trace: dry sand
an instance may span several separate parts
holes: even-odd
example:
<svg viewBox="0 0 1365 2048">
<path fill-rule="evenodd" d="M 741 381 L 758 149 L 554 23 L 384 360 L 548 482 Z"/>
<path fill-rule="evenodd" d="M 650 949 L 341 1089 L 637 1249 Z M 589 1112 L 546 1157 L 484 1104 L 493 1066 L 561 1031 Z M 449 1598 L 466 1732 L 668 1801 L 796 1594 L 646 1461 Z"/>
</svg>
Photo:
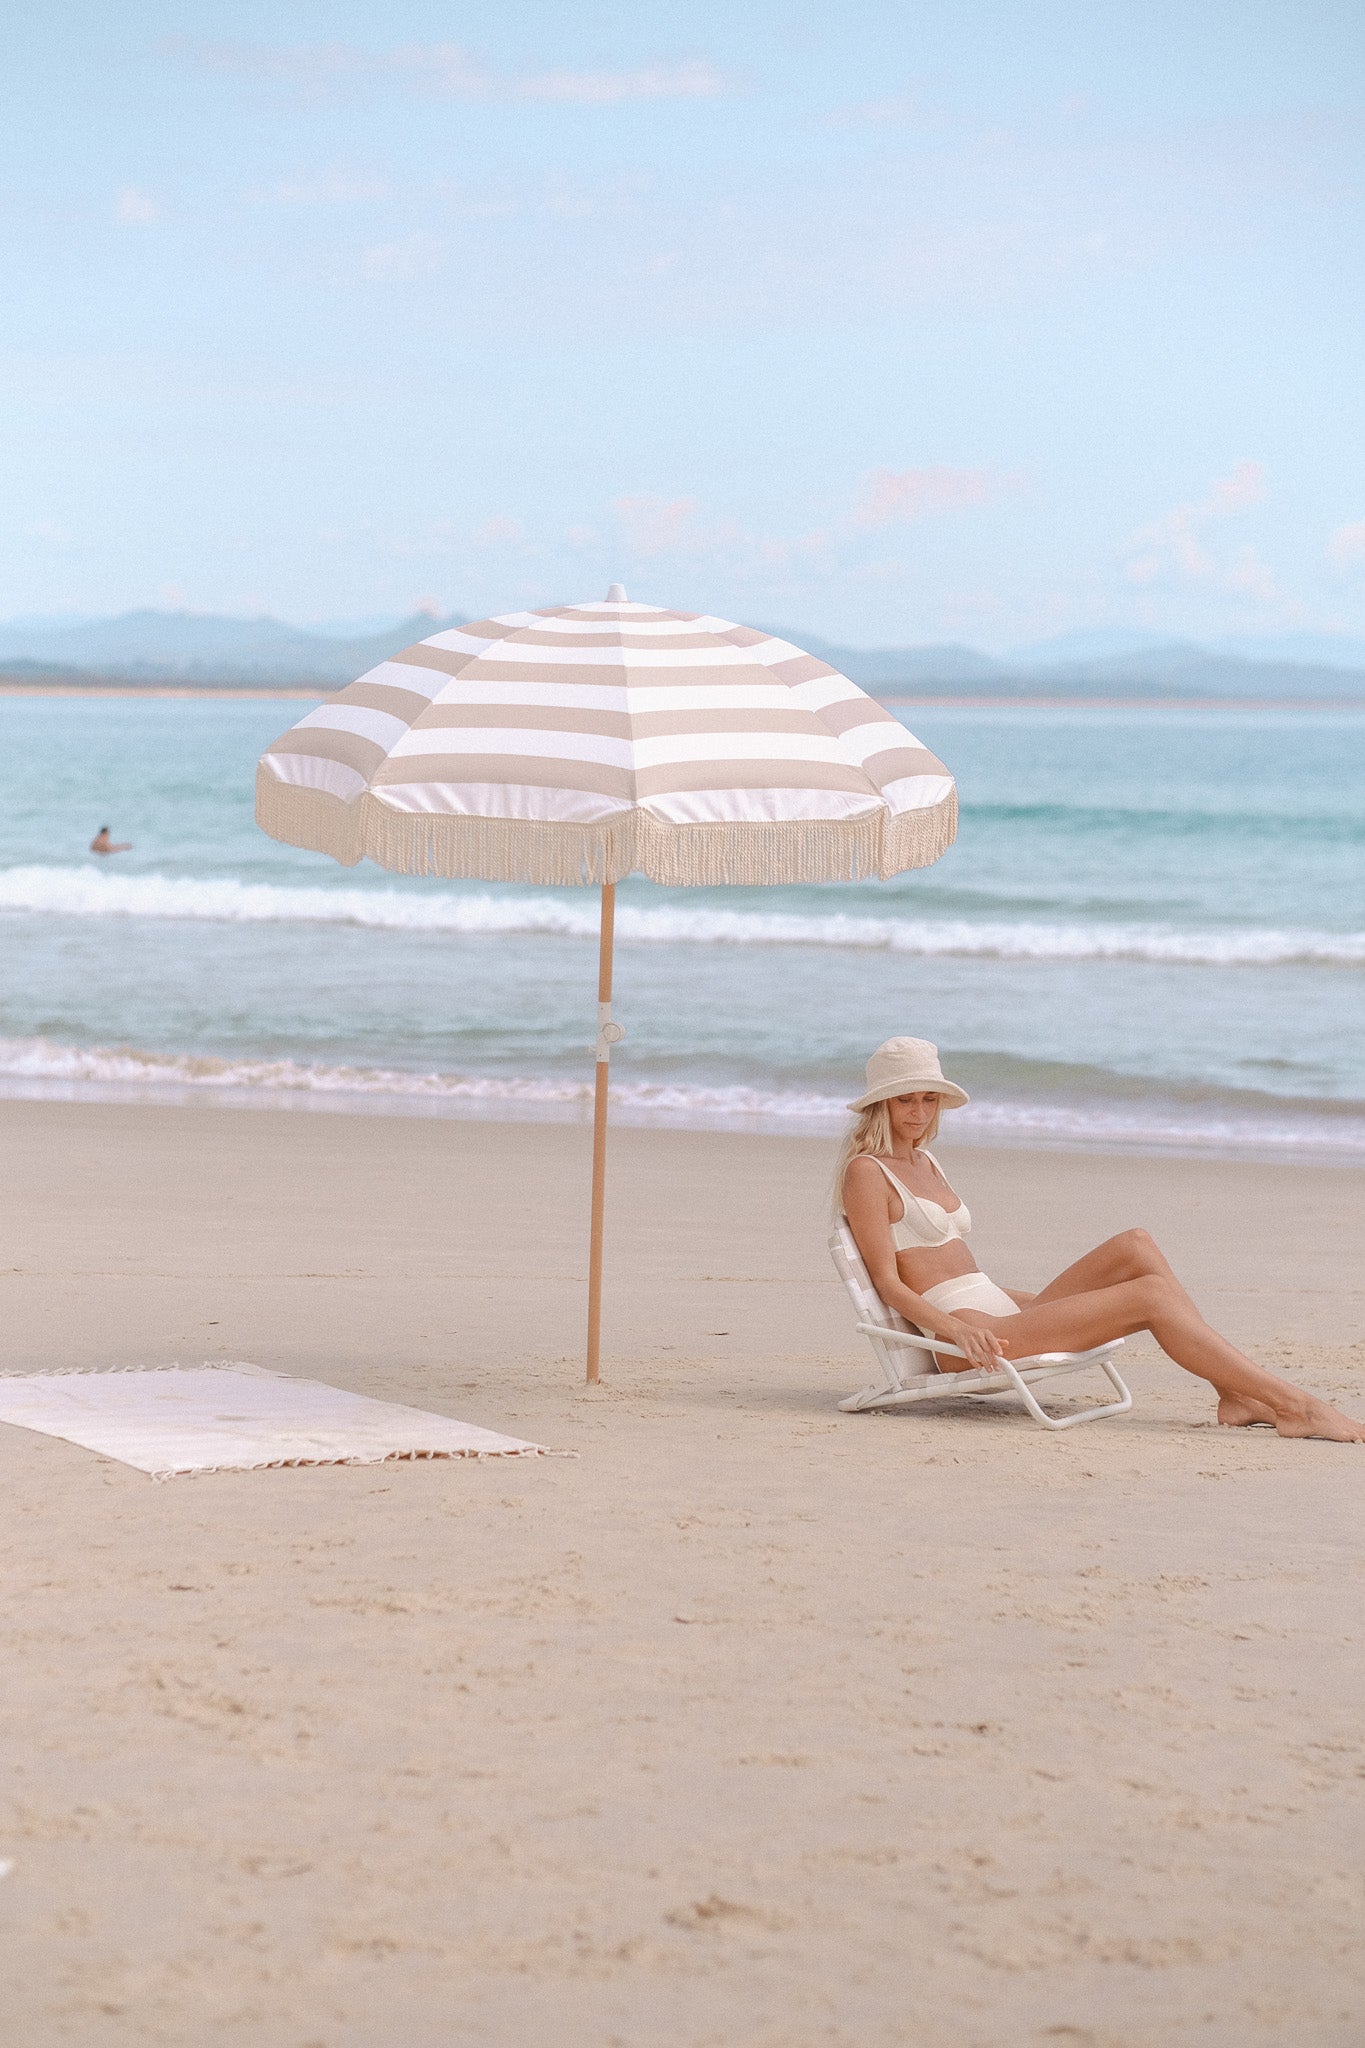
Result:
<svg viewBox="0 0 1365 2048">
<path fill-rule="evenodd" d="M 0 1903 L 12 2047 L 241 2044 L 256 2048 L 517 2048 L 540 2041 L 607 2048 L 1015 2048 L 1360 2048 L 1362 1807 L 1360 1542 L 1365 1450 L 1216 1431 L 1207 1390 L 1137 1345 L 1134 1415 L 1052 1438 L 1018 1414 L 948 1403 L 931 1414 L 844 1418 L 833 1403 L 871 1375 L 824 1251 L 823 1144 L 677 1133 L 617 1132 L 611 1184 L 605 1387 L 580 1387 L 585 1131 L 364 1117 L 4 1103 L 3 1277 L 9 1369 L 240 1358 L 433 1408 L 578 1452 L 575 1459 L 274 1471 L 158 1483 L 69 1445 L 0 1426 L 10 1528 Z M 977 1216 L 981 1262 L 1005 1282 L 1036 1285 L 1081 1247 L 1134 1220 L 1154 1228 L 1213 1317 L 1264 1360 L 1365 1407 L 1361 1177 L 1340 1171 L 943 1148 Z"/>
</svg>

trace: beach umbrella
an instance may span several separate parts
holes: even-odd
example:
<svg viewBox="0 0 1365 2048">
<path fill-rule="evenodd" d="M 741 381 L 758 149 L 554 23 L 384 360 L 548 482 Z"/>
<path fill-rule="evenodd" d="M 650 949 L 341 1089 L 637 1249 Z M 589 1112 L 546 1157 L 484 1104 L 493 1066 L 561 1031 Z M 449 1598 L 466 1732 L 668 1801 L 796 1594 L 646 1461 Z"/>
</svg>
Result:
<svg viewBox="0 0 1365 2048">
<path fill-rule="evenodd" d="M 438 632 L 383 662 L 295 724 L 260 757 L 256 819 L 272 837 L 353 865 L 365 856 L 391 871 L 440 877 L 601 888 L 601 907 L 589 1275 L 587 1379 L 598 1378 L 609 1055 L 625 1033 L 611 1016 L 615 884 L 632 872 L 671 886 L 795 884 L 889 876 L 936 861 L 956 835 L 956 792 L 950 772 L 899 721 L 827 663 L 772 634 L 710 616 L 632 603 L 615 584 L 604 601 L 516 612 Z"/>
</svg>

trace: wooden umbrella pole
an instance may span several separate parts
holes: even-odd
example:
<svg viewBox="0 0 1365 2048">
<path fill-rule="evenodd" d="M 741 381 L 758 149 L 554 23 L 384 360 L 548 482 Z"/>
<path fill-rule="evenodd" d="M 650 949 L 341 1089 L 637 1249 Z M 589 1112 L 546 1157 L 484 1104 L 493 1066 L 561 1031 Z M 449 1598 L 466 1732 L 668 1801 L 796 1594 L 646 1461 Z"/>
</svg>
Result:
<svg viewBox="0 0 1365 2048">
<path fill-rule="evenodd" d="M 600 1336 L 610 1047 L 624 1036 L 622 1028 L 611 1020 L 615 885 L 602 885 L 599 953 L 598 1028 L 596 1051 L 586 1378 L 590 1385 L 600 1380 Z"/>
</svg>

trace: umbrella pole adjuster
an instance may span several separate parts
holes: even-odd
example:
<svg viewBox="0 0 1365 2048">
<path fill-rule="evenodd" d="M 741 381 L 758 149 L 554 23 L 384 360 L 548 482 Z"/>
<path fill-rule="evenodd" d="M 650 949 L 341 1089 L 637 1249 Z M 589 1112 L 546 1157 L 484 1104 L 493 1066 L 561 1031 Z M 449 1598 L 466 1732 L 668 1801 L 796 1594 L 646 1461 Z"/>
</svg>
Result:
<svg viewBox="0 0 1365 2048">
<path fill-rule="evenodd" d="M 625 1027 L 611 1018 L 610 1002 L 598 1002 L 598 1028 L 595 1051 L 597 1063 L 605 1064 L 609 1061 L 611 1048 L 625 1040 Z"/>
</svg>

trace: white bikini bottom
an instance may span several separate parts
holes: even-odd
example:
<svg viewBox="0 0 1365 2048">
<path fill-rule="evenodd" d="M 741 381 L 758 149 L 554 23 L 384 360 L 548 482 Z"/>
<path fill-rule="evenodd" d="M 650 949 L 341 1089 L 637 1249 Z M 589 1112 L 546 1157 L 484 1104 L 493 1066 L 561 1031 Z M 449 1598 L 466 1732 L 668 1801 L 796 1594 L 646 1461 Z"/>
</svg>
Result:
<svg viewBox="0 0 1365 2048">
<path fill-rule="evenodd" d="M 951 1278 L 924 1291 L 922 1298 L 937 1307 L 953 1313 L 961 1309 L 971 1309 L 997 1316 L 1018 1315 L 1019 1307 L 1002 1289 L 981 1272 L 974 1271 Z"/>
</svg>

